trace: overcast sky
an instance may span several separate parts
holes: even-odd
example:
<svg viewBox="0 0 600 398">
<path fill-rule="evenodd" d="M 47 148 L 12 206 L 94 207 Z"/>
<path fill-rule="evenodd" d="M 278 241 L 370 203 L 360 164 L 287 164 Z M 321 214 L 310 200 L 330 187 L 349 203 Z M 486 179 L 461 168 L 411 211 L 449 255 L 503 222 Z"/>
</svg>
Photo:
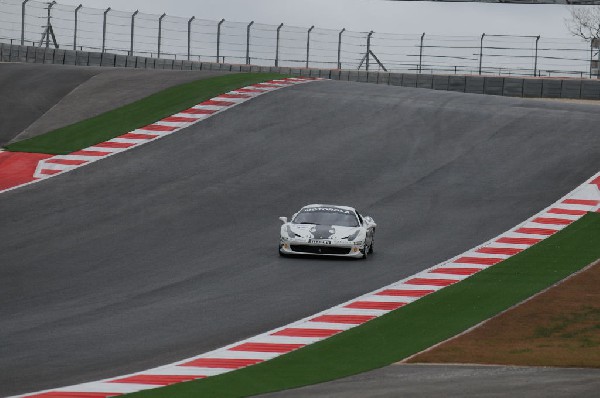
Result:
<svg viewBox="0 0 600 398">
<path fill-rule="evenodd" d="M 570 37 L 563 20 L 570 14 L 566 5 L 479 4 L 473 3 L 406 2 L 378 0 L 172 0 L 130 0 L 123 2 L 112 0 L 58 0 L 62 4 L 81 4 L 88 7 L 106 8 L 110 6 L 116 10 L 128 11 L 138 9 L 146 13 L 159 14 L 165 12 L 169 15 L 186 17 L 194 15 L 198 18 L 209 19 L 224 19 L 232 21 L 253 21 L 276 25 L 283 21 L 286 25 L 307 26 L 315 25 L 322 28 L 339 29 L 343 27 L 349 30 L 360 31 L 372 30 L 382 33 L 419 33 L 457 35 L 501 34 L 540 35 L 547 37 Z"/>
</svg>

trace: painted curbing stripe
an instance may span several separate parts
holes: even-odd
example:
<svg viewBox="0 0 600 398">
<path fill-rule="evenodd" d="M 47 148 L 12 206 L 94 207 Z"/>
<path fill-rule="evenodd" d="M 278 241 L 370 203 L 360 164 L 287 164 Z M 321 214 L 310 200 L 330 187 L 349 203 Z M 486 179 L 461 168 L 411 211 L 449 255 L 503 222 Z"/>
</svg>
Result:
<svg viewBox="0 0 600 398">
<path fill-rule="evenodd" d="M 237 104 L 234 102 L 228 101 L 216 100 L 212 99 L 214 100 L 208 100 L 203 102 L 198 105 L 203 106 L 210 106 L 227 107 Z"/>
<path fill-rule="evenodd" d="M 553 229 L 533 228 L 520 228 L 515 231 L 515 232 L 523 234 L 530 234 L 548 236 L 552 235 L 558 231 Z"/>
<path fill-rule="evenodd" d="M 519 253 L 523 251 L 523 249 L 516 248 L 502 247 L 483 247 L 485 248 L 481 248 L 476 251 L 477 253 L 496 254 L 501 254 L 511 256 Z"/>
<path fill-rule="evenodd" d="M 312 319 L 311 321 L 325 323 L 335 323 L 352 324 L 356 325 L 364 323 L 377 317 L 376 316 L 368 315 L 322 315 Z"/>
<path fill-rule="evenodd" d="M 235 90 L 235 92 L 244 93 L 261 93 L 265 92 L 263 90 L 253 89 L 245 88 L 241 88 L 243 89 L 239 89 Z"/>
<path fill-rule="evenodd" d="M 539 218 L 535 218 L 532 222 L 540 224 L 557 225 L 568 225 L 572 223 L 573 221 L 568 219 L 556 218 L 537 217 Z"/>
<path fill-rule="evenodd" d="M 99 382 L 91 382 L 69 387 L 64 387 L 59 390 L 62 392 L 75 392 L 80 393 L 84 392 L 99 393 L 107 393 L 114 394 L 112 393 L 124 394 L 155 388 L 157 387 L 155 386 L 139 384 L 134 384 Z"/>
<path fill-rule="evenodd" d="M 66 165 L 75 165 L 75 166 L 83 164 L 89 162 L 86 160 L 64 159 L 60 159 L 52 158 L 54 159 L 50 159 L 46 160 L 46 163 L 52 163 Z"/>
<path fill-rule="evenodd" d="M 217 112 L 217 110 L 202 109 L 194 108 L 189 108 L 189 109 L 182 111 L 181 112 L 181 113 L 186 114 L 205 115 L 211 115 Z"/>
<path fill-rule="evenodd" d="M 39 172 L 43 175 L 49 175 L 47 176 L 54 175 L 60 173 L 61 173 L 65 170 L 61 169 L 43 169 Z"/>
<path fill-rule="evenodd" d="M 117 137 L 117 138 L 128 139 L 147 140 L 151 140 L 156 138 L 160 136 L 156 134 L 152 134 L 132 133 L 127 133 L 122 135 Z"/>
<path fill-rule="evenodd" d="M 407 304 L 404 302 L 388 302 L 366 301 L 356 301 L 344 306 L 345 308 L 364 309 L 369 309 L 388 310 L 388 311 L 397 309 Z"/>
<path fill-rule="evenodd" d="M 294 323 L 293 325 L 294 327 L 309 328 L 327 329 L 336 330 L 340 330 L 344 331 L 352 328 L 356 326 L 355 324 L 346 323 L 332 323 L 313 321 L 309 321 Z"/>
<path fill-rule="evenodd" d="M 495 265 L 493 264 L 488 264 L 488 262 L 492 262 L 499 259 L 502 261 L 511 256 L 510 255 L 498 253 L 487 253 L 479 251 L 480 249 L 470 251 L 463 254 L 461 258 L 482 259 L 484 263 L 477 262 L 473 262 L 474 265 L 484 266 Z M 458 258 L 455 262 L 459 263 Z M 469 264 L 468 262 L 465 264 Z M 485 248 L 480 248 L 483 249 Z"/>
<path fill-rule="evenodd" d="M 407 304 L 416 300 L 417 298 L 416 297 L 396 296 L 387 296 L 375 294 L 372 294 L 367 296 L 363 296 L 363 299 L 367 301 L 386 302 L 394 302 L 403 303 Z"/>
<path fill-rule="evenodd" d="M 339 315 L 346 316 L 344 315 L 361 316 L 373 316 L 377 317 L 381 315 L 387 311 L 387 310 L 372 308 L 348 308 L 345 306 L 351 302 L 349 302 L 341 306 L 337 307 L 335 311 L 332 315 Z M 360 297 L 363 298 L 365 297 Z"/>
<path fill-rule="evenodd" d="M 287 328 L 271 334 L 271 335 L 276 336 L 304 337 L 328 337 L 343 331 L 338 329 L 328 329 L 306 328 Z"/>
<path fill-rule="evenodd" d="M 197 119 L 192 117 L 191 117 L 172 116 L 162 119 L 161 118 L 161 122 L 167 122 L 186 123 L 193 123 L 197 121 Z"/>
<path fill-rule="evenodd" d="M 246 94 L 233 94 L 230 93 L 226 94 L 222 94 L 217 97 L 217 98 L 228 99 L 244 99 L 251 98 L 251 96 Z"/>
<path fill-rule="evenodd" d="M 251 359 L 229 358 L 201 358 L 179 365 L 180 366 L 208 368 L 236 369 L 237 369 L 262 362 L 264 361 L 260 359 Z"/>
<path fill-rule="evenodd" d="M 494 265 L 504 260 L 504 258 L 493 257 L 489 258 L 483 257 L 474 257 L 464 256 L 466 257 L 461 257 L 457 259 L 454 261 L 455 263 L 468 264 L 474 264 L 485 265 L 489 266 Z"/>
<path fill-rule="evenodd" d="M 596 200 L 578 199 L 567 199 L 561 202 L 562 203 L 569 204 L 573 204 L 584 205 L 592 207 L 600 205 L 600 201 Z"/>
<path fill-rule="evenodd" d="M 229 349 L 232 351 L 242 351 L 263 352 L 286 353 L 305 346 L 305 344 L 288 344 L 266 343 L 258 343 L 248 342 Z"/>
<path fill-rule="evenodd" d="M 111 141 L 107 141 L 105 142 L 99 143 L 93 146 L 96 148 L 107 148 L 124 149 L 135 145 L 137 144 L 131 143 L 117 142 Z"/>
<path fill-rule="evenodd" d="M 240 351 L 231 351 L 228 349 L 219 349 L 210 353 L 211 355 L 203 354 L 202 358 L 221 358 L 244 359 L 259 359 L 264 361 L 272 359 L 280 355 L 276 352 Z"/>
<path fill-rule="evenodd" d="M 567 215 L 582 216 L 586 214 L 586 210 L 574 210 L 562 208 L 553 208 L 548 211 L 548 213 L 553 214 L 560 214 Z"/>
<path fill-rule="evenodd" d="M 190 376 L 162 375 L 138 375 L 110 381 L 112 383 L 142 384 L 152 385 L 165 386 L 182 382 L 190 381 L 207 377 L 203 375 Z"/>
<path fill-rule="evenodd" d="M 507 237 L 514 238 L 521 238 L 525 237 L 530 238 L 539 239 L 540 241 L 545 239 L 550 235 L 540 235 L 532 233 L 521 233 L 516 231 L 512 231 Z"/>
<path fill-rule="evenodd" d="M 414 278 L 409 280 L 405 283 L 409 284 L 416 285 L 422 286 L 420 285 L 431 286 L 448 286 L 457 282 L 458 282 L 458 280 L 450 279 L 436 279 Z"/>
<path fill-rule="evenodd" d="M 440 267 L 433 270 L 429 271 L 429 273 L 441 274 L 456 275 L 471 275 L 478 272 L 482 270 L 481 268 L 448 268 L 444 267 L 444 268 Z"/>
<path fill-rule="evenodd" d="M 386 289 L 380 292 L 374 294 L 377 294 L 375 295 L 388 296 L 414 297 L 423 297 L 436 291 L 434 290 L 420 290 L 398 289 Z"/>
<path fill-rule="evenodd" d="M 167 126 L 156 124 L 152 124 L 140 128 L 140 130 L 150 131 L 165 132 L 170 132 L 175 131 L 176 127 Z"/>
<path fill-rule="evenodd" d="M 110 154 L 110 152 L 103 151 L 87 150 L 81 150 L 79 151 L 73 152 L 72 155 L 78 155 L 94 157 L 101 157 L 106 156 Z"/>
</svg>

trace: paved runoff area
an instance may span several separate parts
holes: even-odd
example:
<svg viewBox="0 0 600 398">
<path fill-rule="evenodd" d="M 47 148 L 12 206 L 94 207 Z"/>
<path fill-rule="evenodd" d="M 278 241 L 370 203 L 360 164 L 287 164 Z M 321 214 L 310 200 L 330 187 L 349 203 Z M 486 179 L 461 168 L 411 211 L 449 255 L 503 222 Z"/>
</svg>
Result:
<svg viewBox="0 0 600 398">
<path fill-rule="evenodd" d="M 390 398 L 403 396 L 412 397 L 428 397 L 437 396 L 461 398 L 497 397 L 558 398 L 583 397 L 588 398 L 596 397 L 600 387 L 600 369 L 569 369 L 534 367 L 464 365 L 392 365 L 381 369 L 334 381 L 301 388 L 257 396 L 263 398 L 298 398 L 302 397 L 329 398 L 360 398 L 367 397 Z"/>
</svg>

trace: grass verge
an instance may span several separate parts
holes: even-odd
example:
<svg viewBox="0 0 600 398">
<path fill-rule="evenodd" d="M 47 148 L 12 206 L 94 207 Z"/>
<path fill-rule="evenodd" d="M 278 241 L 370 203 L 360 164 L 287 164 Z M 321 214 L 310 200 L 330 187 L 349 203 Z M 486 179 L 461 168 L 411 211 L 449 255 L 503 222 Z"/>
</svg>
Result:
<svg viewBox="0 0 600 398">
<path fill-rule="evenodd" d="M 287 77 L 279 74 L 253 73 L 236 73 L 205 79 L 198 80 L 169 88 L 127 105 L 86 120 L 25 140 L 5 146 L 8 151 L 54 154 L 67 154 L 111 139 L 189 108 L 199 103 L 232 90 L 248 85 L 275 79 Z"/>
<path fill-rule="evenodd" d="M 341 334 L 266 362 L 226 374 L 127 395 L 135 398 L 208 396 L 213 397 L 242 397 L 308 385 L 335 379 L 382 367 L 401 360 L 449 338 L 487 319 L 537 293 L 584 267 L 600 257 L 600 214 L 590 213 L 560 232 L 516 256 L 483 271 L 458 284 L 443 289 L 402 308 Z"/>
</svg>

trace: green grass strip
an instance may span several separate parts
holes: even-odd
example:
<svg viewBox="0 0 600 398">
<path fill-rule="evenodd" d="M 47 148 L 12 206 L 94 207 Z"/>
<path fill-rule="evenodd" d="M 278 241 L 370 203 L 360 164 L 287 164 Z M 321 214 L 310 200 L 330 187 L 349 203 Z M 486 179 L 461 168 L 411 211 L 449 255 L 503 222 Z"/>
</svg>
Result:
<svg viewBox="0 0 600 398">
<path fill-rule="evenodd" d="M 260 82 L 287 77 L 279 74 L 253 73 L 235 73 L 211 78 L 198 80 L 169 88 L 127 105 L 86 120 L 28 139 L 5 146 L 8 151 L 54 154 L 68 154 L 111 139 L 182 111 L 209 99 L 232 90 Z"/>
<path fill-rule="evenodd" d="M 462 282 L 443 289 L 406 306 L 367 323 L 330 338 L 266 362 L 226 374 L 127 395 L 135 398 L 234 397 L 249 396 L 323 382 L 375 369 L 391 364 L 447 339 L 487 319 L 535 294 L 581 269 L 600 257 L 600 214 L 590 213 L 560 232 L 525 251 L 503 262 L 478 273 Z"/>
</svg>

